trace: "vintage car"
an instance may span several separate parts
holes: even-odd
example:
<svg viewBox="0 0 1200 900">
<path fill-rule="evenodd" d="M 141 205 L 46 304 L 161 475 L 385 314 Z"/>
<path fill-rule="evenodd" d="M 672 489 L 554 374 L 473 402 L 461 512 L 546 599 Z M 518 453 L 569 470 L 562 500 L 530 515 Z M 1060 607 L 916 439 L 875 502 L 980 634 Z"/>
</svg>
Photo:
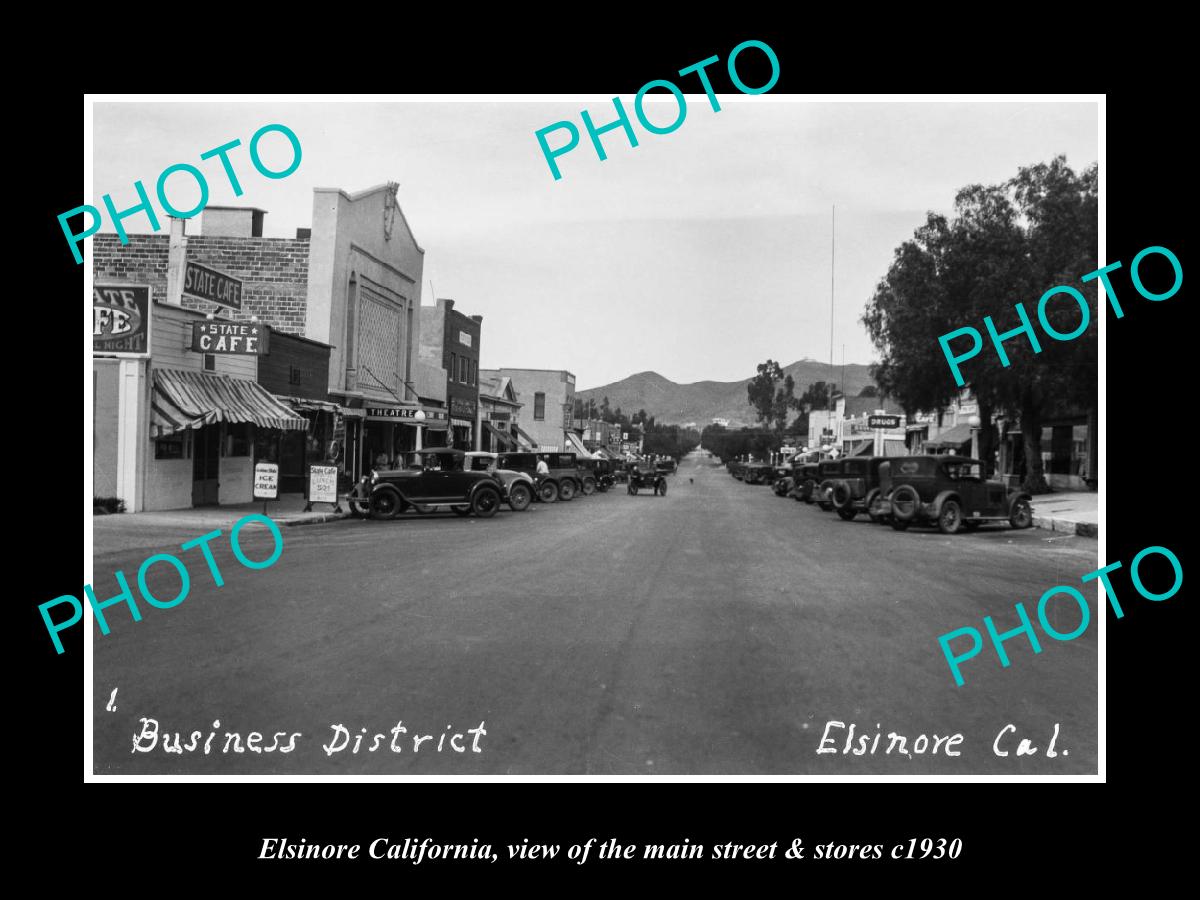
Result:
<svg viewBox="0 0 1200 900">
<path fill-rule="evenodd" d="M 768 484 L 774 479 L 774 467 L 768 463 L 764 462 L 753 462 L 746 465 L 745 473 L 742 480 L 747 484 Z"/>
<path fill-rule="evenodd" d="M 558 478 L 551 475 L 539 476 L 537 472 L 538 453 L 531 451 L 527 452 L 503 452 L 498 454 L 497 461 L 497 468 L 522 472 L 534 480 L 535 486 L 535 499 L 545 502 L 552 502 L 559 497 L 560 484 Z"/>
<path fill-rule="evenodd" d="M 791 466 L 781 466 L 775 468 L 775 478 L 771 485 L 774 492 L 777 496 L 783 497 L 790 496 L 795 484 L 794 473 Z"/>
<path fill-rule="evenodd" d="M 500 479 L 506 491 L 505 500 L 514 511 L 524 511 L 532 504 L 536 489 L 536 483 L 533 477 L 523 472 L 509 469 L 497 468 L 498 453 L 478 451 L 465 452 L 465 467 L 471 471 L 480 471 L 492 473 Z"/>
<path fill-rule="evenodd" d="M 957 455 L 895 457 L 879 467 L 879 494 L 869 510 L 881 514 L 886 510 L 893 528 L 903 530 L 914 524 L 935 524 L 944 534 L 953 534 L 963 528 L 973 530 L 988 522 L 1007 522 L 1014 528 L 1029 528 L 1032 524 L 1032 498 L 1027 492 L 1009 489 L 999 481 L 983 480 L 981 461 Z"/>
<path fill-rule="evenodd" d="M 834 484 L 842 477 L 845 458 L 840 458 L 833 460 L 825 460 L 817 464 L 818 468 L 815 478 L 817 484 L 813 494 L 813 499 L 822 510 L 829 511 L 834 509 L 832 495 Z"/>
<path fill-rule="evenodd" d="M 655 467 L 657 471 L 665 475 L 675 474 L 677 467 L 677 462 L 672 458 L 668 457 L 657 460 Z"/>
<path fill-rule="evenodd" d="M 580 468 L 584 473 L 584 483 L 582 487 L 585 494 L 589 492 L 587 482 L 588 476 L 594 479 L 594 490 L 604 492 L 613 487 L 616 482 L 614 461 L 603 457 L 597 457 L 592 459 L 582 459 L 578 461 Z"/>
<path fill-rule="evenodd" d="M 811 504 L 815 501 L 815 495 L 818 484 L 817 477 L 819 470 L 819 463 L 800 463 L 793 465 L 793 487 L 790 495 L 795 499 Z"/>
<path fill-rule="evenodd" d="M 747 464 L 738 460 L 734 460 L 727 463 L 727 468 L 730 475 L 737 480 L 742 480 L 743 478 L 745 469 Z"/>
<path fill-rule="evenodd" d="M 550 477 L 558 482 L 558 500 L 569 501 L 582 492 L 583 481 L 578 464 L 576 454 L 572 452 L 538 452 L 538 458 L 545 461 L 550 471 Z"/>
<path fill-rule="evenodd" d="M 601 483 L 601 464 L 608 461 L 592 458 L 577 458 L 577 469 L 580 481 L 580 490 L 585 496 L 590 495 L 600 490 L 607 490 Z"/>
<path fill-rule="evenodd" d="M 871 508 L 872 503 L 879 492 L 879 470 L 882 464 L 888 461 L 887 457 L 866 457 L 856 456 L 843 459 L 843 476 L 835 481 L 831 493 L 833 507 L 840 517 L 846 520 L 853 520 L 859 512 L 866 512 L 873 522 L 883 521 L 880 514 L 872 513 Z"/>
<path fill-rule="evenodd" d="M 650 465 L 643 466 L 634 464 L 630 466 L 627 492 L 631 495 L 636 495 L 640 489 L 651 488 L 656 496 L 661 494 L 665 496 L 667 492 L 667 476 Z"/>
<path fill-rule="evenodd" d="M 472 514 L 482 518 L 493 517 L 505 495 L 504 483 L 492 473 L 468 470 L 464 464 L 466 455 L 461 451 L 444 448 L 434 448 L 409 454 L 405 468 L 372 471 L 369 507 L 373 519 L 390 519 L 411 508 L 419 512 L 448 508 L 460 515 Z"/>
</svg>

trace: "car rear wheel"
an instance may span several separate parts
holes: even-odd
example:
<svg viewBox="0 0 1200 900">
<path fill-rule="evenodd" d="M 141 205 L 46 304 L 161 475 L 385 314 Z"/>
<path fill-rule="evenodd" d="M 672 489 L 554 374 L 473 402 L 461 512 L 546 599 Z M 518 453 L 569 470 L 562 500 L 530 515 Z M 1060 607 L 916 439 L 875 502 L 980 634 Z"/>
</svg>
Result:
<svg viewBox="0 0 1200 900">
<path fill-rule="evenodd" d="M 1019 499 L 1013 504 L 1010 516 L 1010 524 L 1013 528 L 1022 529 L 1031 527 L 1032 523 L 1032 510 L 1030 502 L 1025 499 Z"/>
<path fill-rule="evenodd" d="M 559 486 L 559 491 L 558 495 L 560 500 L 569 501 L 573 499 L 577 491 L 576 485 L 573 480 L 567 479 L 562 482 Z"/>
<path fill-rule="evenodd" d="M 528 485 L 522 482 L 518 482 L 511 485 L 508 492 L 509 496 L 509 505 L 515 511 L 524 511 L 531 505 L 533 497 L 532 491 Z"/>
<path fill-rule="evenodd" d="M 583 495 L 589 496 L 595 493 L 597 489 L 597 483 L 594 478 L 588 477 L 583 480 L 581 490 Z"/>
<path fill-rule="evenodd" d="M 500 493 L 493 488 L 489 487 L 480 487 L 472 499 L 470 510 L 477 518 L 488 518 L 494 516 L 500 505 Z"/>
<path fill-rule="evenodd" d="M 541 483 L 538 488 L 538 495 L 541 501 L 549 503 L 555 501 L 558 495 L 558 486 L 552 482 L 547 481 Z"/>
<path fill-rule="evenodd" d="M 960 505 L 957 501 L 949 499 L 944 501 L 939 512 L 938 521 L 939 530 L 944 534 L 956 534 L 962 527 L 962 514 Z"/>
</svg>

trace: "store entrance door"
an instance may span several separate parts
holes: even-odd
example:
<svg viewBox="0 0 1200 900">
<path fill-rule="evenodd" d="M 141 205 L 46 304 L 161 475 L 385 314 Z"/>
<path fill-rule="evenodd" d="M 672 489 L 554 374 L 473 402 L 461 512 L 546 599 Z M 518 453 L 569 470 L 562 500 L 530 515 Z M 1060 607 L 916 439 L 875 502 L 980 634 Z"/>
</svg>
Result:
<svg viewBox="0 0 1200 900">
<path fill-rule="evenodd" d="M 220 427 L 216 425 L 205 426 L 194 432 L 193 449 L 193 478 L 192 501 L 194 507 L 214 505 L 218 504 Z"/>
</svg>

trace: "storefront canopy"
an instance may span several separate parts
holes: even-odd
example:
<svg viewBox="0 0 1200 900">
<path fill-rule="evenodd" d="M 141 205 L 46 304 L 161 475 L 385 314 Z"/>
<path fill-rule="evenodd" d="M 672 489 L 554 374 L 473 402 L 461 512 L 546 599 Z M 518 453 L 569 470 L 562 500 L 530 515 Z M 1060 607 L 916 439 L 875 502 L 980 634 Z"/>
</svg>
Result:
<svg viewBox="0 0 1200 900">
<path fill-rule="evenodd" d="M 968 424 L 960 424 L 939 435 L 935 438 L 925 442 L 927 448 L 960 447 L 971 440 L 971 430 Z"/>
<path fill-rule="evenodd" d="M 305 430 L 309 422 L 278 401 L 264 388 L 252 381 L 183 370 L 155 369 L 151 403 L 152 436 L 162 437 L 220 422 L 252 423 L 261 427 L 285 430 Z"/>
<path fill-rule="evenodd" d="M 578 436 L 574 432 L 566 431 L 564 433 L 567 443 L 568 450 L 573 450 L 578 458 L 586 459 L 590 459 L 594 458 L 592 454 L 586 447 Z"/>
<path fill-rule="evenodd" d="M 483 422 L 482 424 L 485 431 L 495 437 L 499 442 L 502 449 L 513 451 L 518 449 L 516 441 L 509 434 L 487 422 Z"/>
</svg>

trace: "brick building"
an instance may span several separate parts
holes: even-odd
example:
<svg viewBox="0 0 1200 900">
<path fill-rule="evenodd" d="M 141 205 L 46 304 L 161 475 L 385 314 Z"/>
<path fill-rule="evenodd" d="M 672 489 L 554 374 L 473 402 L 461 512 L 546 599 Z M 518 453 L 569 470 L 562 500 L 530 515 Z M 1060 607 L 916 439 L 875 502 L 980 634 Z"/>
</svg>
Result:
<svg viewBox="0 0 1200 900">
<path fill-rule="evenodd" d="M 468 316 L 454 309 L 454 300 L 439 297 L 434 307 L 420 307 L 420 358 L 426 364 L 443 368 L 446 373 L 446 396 L 450 425 L 448 445 L 463 450 L 479 449 L 479 358 L 482 316 Z"/>
</svg>

